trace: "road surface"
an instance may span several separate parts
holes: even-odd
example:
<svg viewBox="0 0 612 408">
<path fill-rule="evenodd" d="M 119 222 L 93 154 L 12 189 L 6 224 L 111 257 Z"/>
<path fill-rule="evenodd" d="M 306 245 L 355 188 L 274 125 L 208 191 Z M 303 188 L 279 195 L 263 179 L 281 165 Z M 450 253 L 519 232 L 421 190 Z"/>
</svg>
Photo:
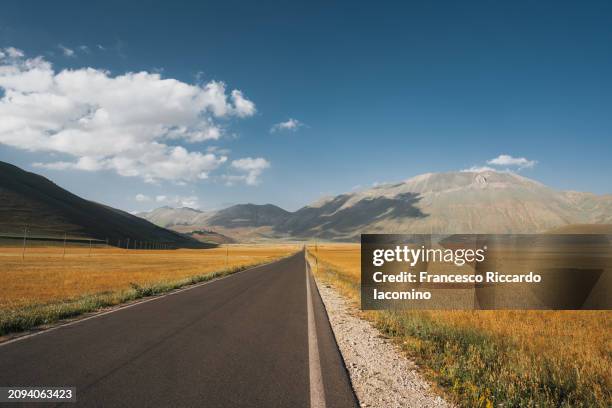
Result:
<svg viewBox="0 0 612 408">
<path fill-rule="evenodd" d="M 77 406 L 132 407 L 140 406 L 189 407 L 355 407 L 357 403 L 313 278 L 307 274 L 304 251 L 274 263 L 254 268 L 177 293 L 72 324 L 0 346 L 0 386 L 76 386 Z"/>
</svg>

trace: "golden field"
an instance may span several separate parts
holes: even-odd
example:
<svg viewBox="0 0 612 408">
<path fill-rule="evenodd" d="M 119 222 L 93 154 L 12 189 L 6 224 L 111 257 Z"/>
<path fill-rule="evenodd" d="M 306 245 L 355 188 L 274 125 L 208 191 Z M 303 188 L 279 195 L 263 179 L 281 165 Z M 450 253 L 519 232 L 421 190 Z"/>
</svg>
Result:
<svg viewBox="0 0 612 408">
<path fill-rule="evenodd" d="M 426 369 L 432 379 L 445 388 L 456 402 L 465 406 L 566 406 L 612 406 L 612 311 L 424 311 L 388 312 L 362 312 L 363 317 L 372 320 L 382 331 L 398 340 L 404 350 Z M 328 244 L 308 247 L 312 263 L 318 257 L 318 277 L 333 284 L 346 296 L 353 300 L 358 309 L 360 272 L 360 249 L 358 244 Z"/>
<path fill-rule="evenodd" d="M 296 245 L 257 246 L 230 245 L 211 249 L 146 250 L 129 250 L 107 247 L 89 249 L 88 247 L 67 247 L 65 258 L 61 247 L 39 247 L 27 248 L 23 260 L 21 247 L 0 247 L 0 334 L 25 329 L 41 323 L 47 323 L 62 318 L 140 297 L 161 292 L 242 269 L 248 266 L 267 262 L 289 255 L 300 248 Z"/>
</svg>

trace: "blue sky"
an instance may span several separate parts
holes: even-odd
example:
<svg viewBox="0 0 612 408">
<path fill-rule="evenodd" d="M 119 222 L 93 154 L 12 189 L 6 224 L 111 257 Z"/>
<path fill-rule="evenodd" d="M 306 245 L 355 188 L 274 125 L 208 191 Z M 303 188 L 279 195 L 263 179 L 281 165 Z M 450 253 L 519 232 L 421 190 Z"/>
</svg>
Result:
<svg viewBox="0 0 612 408">
<path fill-rule="evenodd" d="M 293 210 L 328 194 L 337 194 L 378 182 L 402 180 L 425 172 L 454 171 L 483 165 L 502 154 L 527 160 L 495 167 L 508 168 L 558 189 L 612 193 L 612 3 L 608 2 L 356 2 L 184 2 L 178 5 L 149 2 L 103 2 L 86 6 L 78 2 L 7 2 L 3 3 L 0 19 L 0 47 L 6 55 L 3 64 L 23 73 L 33 68 L 24 61 L 40 56 L 35 69 L 51 69 L 54 78 L 68 68 L 77 71 L 90 67 L 111 81 L 130 72 L 156 73 L 198 92 L 207 84 L 224 82 L 227 101 L 224 114 L 210 113 L 218 105 L 204 104 L 201 111 L 186 119 L 183 110 L 163 124 L 187 121 L 189 129 L 175 138 L 163 133 L 145 143 L 155 159 L 124 168 L 121 154 L 89 146 L 86 150 L 40 141 L 35 143 L 0 135 L 0 159 L 39 172 L 79 195 L 128 210 L 145 210 L 164 204 L 216 208 L 237 202 L 274 203 Z M 158 163 L 174 161 L 188 166 L 164 173 Z M 217 139 L 194 136 L 194 130 L 221 130 Z M 61 96 L 76 99 L 82 85 L 73 74 L 74 87 Z M 185 158 L 169 153 L 178 145 L 194 155 Z M 161 102 L 145 101 L 140 106 L 163 109 Z M 104 145 L 106 132 L 115 127 L 95 135 L 96 144 Z M 95 109 L 96 95 L 88 95 L 87 110 Z M 23 56 L 8 56 L 9 46 L 21 51 Z M 59 120 L 52 132 L 69 125 Z M 242 99 L 233 98 L 231 90 L 240 90 Z M 148 76 L 147 86 L 155 87 L 156 79 Z M 0 82 L 0 95 L 7 96 L 6 88 Z M 253 102 L 252 111 L 239 101 Z"/>
</svg>

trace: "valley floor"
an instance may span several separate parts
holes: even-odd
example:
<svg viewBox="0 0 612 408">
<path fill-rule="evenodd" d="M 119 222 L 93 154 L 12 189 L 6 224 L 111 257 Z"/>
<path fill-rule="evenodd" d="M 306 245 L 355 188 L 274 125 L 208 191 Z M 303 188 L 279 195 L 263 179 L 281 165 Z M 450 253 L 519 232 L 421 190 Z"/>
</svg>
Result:
<svg viewBox="0 0 612 408">
<path fill-rule="evenodd" d="M 0 287 L 0 335 L 29 329 L 40 324 L 48 324 L 63 318 L 71 317 L 153 294 L 165 292 L 188 284 L 202 281 L 243 269 L 249 266 L 272 261 L 297 251 L 300 246 L 279 244 L 270 246 L 254 245 L 233 245 L 210 249 L 194 250 L 187 249 L 173 250 L 129 250 L 112 247 L 67 247 L 53 246 L 27 248 L 24 253 L 21 247 L 0 247 L 0 270 L 2 274 L 2 283 Z"/>
</svg>

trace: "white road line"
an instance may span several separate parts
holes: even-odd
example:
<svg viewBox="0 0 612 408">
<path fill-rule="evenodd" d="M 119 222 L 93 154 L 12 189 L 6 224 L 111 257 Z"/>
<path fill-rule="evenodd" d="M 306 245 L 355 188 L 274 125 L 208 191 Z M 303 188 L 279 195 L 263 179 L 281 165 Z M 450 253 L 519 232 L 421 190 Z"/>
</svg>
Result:
<svg viewBox="0 0 612 408">
<path fill-rule="evenodd" d="M 325 396 L 321 370 L 315 319 L 311 292 L 308 261 L 306 259 L 306 278 L 307 300 L 308 328 L 308 346 L 309 368 L 310 408 L 326 408 Z M 305 255 L 306 258 L 306 250 Z"/>
<path fill-rule="evenodd" d="M 0 343 L 0 347 L 13 343 L 44 334 L 63 328 L 72 326 L 86 321 L 104 316 L 113 313 L 121 311 L 153 301 L 194 289 L 199 287 L 226 279 L 240 274 L 249 271 L 261 268 L 286 259 L 295 254 L 293 254 L 286 257 L 252 267 L 223 276 L 199 283 L 186 286 L 161 295 L 157 295 L 153 297 L 135 301 L 126 305 L 119 305 L 110 310 L 102 312 L 97 312 L 93 315 L 64 323 L 58 321 L 58 325 L 32 333 L 20 336 Z"/>
</svg>

